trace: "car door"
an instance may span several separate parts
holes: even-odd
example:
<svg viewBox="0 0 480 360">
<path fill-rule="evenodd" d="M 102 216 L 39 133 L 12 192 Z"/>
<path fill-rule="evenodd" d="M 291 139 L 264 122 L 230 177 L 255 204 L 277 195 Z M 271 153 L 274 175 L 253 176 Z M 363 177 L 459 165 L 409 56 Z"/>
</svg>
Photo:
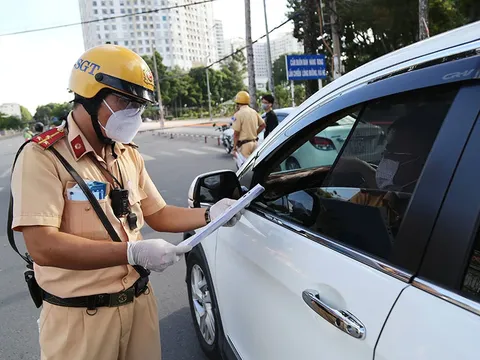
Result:
<svg viewBox="0 0 480 360">
<path fill-rule="evenodd" d="M 477 165 L 480 160 L 480 122 L 478 119 L 454 176 L 440 213 L 419 272 L 411 286 L 404 290 L 396 303 L 381 335 L 375 358 L 388 360 L 405 359 L 453 359 L 472 360 L 480 358 L 476 346 L 480 332 L 480 208 L 480 172 Z M 478 114 L 480 105 L 480 86 L 472 89 L 470 101 L 465 101 L 464 114 Z"/>
<path fill-rule="evenodd" d="M 417 179 L 397 195 L 399 213 L 395 219 L 382 202 L 362 203 L 363 198 L 381 196 L 391 192 L 376 189 L 369 172 L 361 175 L 348 159 L 361 159 L 372 150 L 358 147 L 357 141 L 364 136 L 364 124 L 382 123 L 386 133 L 393 124 L 410 116 L 421 122 L 426 112 L 435 113 L 434 124 L 418 127 L 419 140 L 412 142 L 413 137 L 403 138 L 403 145 L 433 142 L 437 136 L 446 137 L 455 126 L 469 133 L 456 123 L 454 112 L 448 111 L 461 95 L 457 87 L 436 87 L 380 98 L 349 107 L 323 117 L 321 108 L 308 114 L 306 124 L 297 123 L 297 132 L 255 167 L 253 184 L 259 182 L 267 189 L 235 227 L 219 229 L 217 239 L 216 264 L 216 291 L 225 334 L 241 359 L 299 359 L 314 358 L 337 359 L 372 359 L 376 343 L 386 319 L 395 302 L 412 277 L 410 268 L 417 266 L 440 204 L 433 202 L 426 206 L 415 200 L 419 195 L 413 190 L 422 185 L 422 179 L 433 171 L 445 185 L 427 189 L 426 193 L 443 195 L 451 173 L 451 168 L 460 155 L 463 144 L 453 144 L 442 169 L 437 169 L 433 161 L 441 155 L 436 153 L 433 160 L 429 157 L 431 144 L 424 150 L 423 160 L 430 159 L 426 166 L 415 167 Z M 334 147 L 320 147 L 307 155 L 315 157 L 319 166 L 285 171 L 285 162 L 302 147 L 311 147 L 313 138 L 330 126 L 337 126 L 348 115 L 357 119 L 345 142 Z M 414 221 L 418 238 L 410 242 L 409 252 L 420 256 L 399 256 L 396 243 L 403 243 L 402 224 Z M 411 219 L 420 207 L 424 220 Z M 422 141 L 421 135 L 429 129 L 429 140 Z M 376 169 L 379 159 L 373 161 L 367 169 Z M 387 137 L 378 146 L 387 147 Z"/>
</svg>

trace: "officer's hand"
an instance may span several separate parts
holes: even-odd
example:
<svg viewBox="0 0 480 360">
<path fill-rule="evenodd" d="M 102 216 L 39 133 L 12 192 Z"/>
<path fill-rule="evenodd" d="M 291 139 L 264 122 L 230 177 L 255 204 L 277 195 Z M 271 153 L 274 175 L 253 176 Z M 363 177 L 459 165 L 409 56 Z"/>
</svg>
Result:
<svg viewBox="0 0 480 360">
<path fill-rule="evenodd" d="M 219 217 L 220 216 L 231 206 L 236 203 L 236 200 L 226 198 L 221 200 L 215 204 L 210 208 L 210 216 L 212 221 Z M 245 211 L 243 208 L 239 213 L 235 214 L 224 226 L 229 227 L 231 227 L 235 225 L 241 218 Z"/>
<path fill-rule="evenodd" d="M 180 260 L 181 256 L 193 248 L 189 245 L 180 245 L 176 246 L 161 239 L 150 239 L 134 242 L 127 242 L 127 253 L 128 263 L 131 265 L 139 265 L 149 270 L 160 272 L 164 270 L 169 266 Z"/>
</svg>

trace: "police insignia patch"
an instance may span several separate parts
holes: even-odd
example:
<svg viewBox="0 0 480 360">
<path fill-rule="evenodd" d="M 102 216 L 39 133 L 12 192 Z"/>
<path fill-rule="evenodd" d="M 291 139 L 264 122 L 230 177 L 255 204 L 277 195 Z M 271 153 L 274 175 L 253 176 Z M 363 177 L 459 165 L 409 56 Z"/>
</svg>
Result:
<svg viewBox="0 0 480 360">
<path fill-rule="evenodd" d="M 153 75 L 150 69 L 143 69 L 143 74 L 144 82 L 149 85 L 153 86 L 154 84 L 153 79 Z"/>
</svg>

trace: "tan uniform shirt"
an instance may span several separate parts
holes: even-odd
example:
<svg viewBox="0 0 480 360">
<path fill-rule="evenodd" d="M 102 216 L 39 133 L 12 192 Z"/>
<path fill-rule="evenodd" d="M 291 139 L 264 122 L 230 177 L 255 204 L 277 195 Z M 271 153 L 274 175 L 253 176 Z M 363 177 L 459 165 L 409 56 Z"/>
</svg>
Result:
<svg viewBox="0 0 480 360">
<path fill-rule="evenodd" d="M 29 143 L 20 155 L 12 175 L 12 190 L 14 201 L 13 229 L 20 232 L 24 226 L 47 226 L 56 227 L 63 232 L 98 241 L 112 241 L 88 201 L 74 201 L 67 198 L 66 190 L 74 186 L 75 182 L 52 152 L 44 149 L 39 144 Z M 118 179 L 122 179 L 125 188 L 129 190 L 129 200 L 132 211 L 138 216 L 137 229 L 131 231 L 125 217 L 119 219 L 114 215 L 108 194 L 112 185 L 107 185 L 107 197 L 99 202 L 122 241 L 136 241 L 141 240 L 140 230 L 144 224 L 144 216 L 149 216 L 162 209 L 166 204 L 148 174 L 141 156 L 134 146 L 116 143 L 114 149 L 117 159 L 113 156 L 110 145 L 105 148 L 105 160 L 96 155 L 92 147 L 81 132 L 70 113 L 68 117 L 68 135 L 57 142 L 54 146 L 76 170 L 84 180 L 95 180 L 108 183 L 108 180 L 90 156 L 95 156 Z M 35 264 L 34 270 L 39 285 L 48 292 L 63 298 L 105 293 L 115 293 L 131 287 L 140 275 L 129 265 L 119 266 L 95 270 L 76 271 L 52 267 L 39 266 Z M 121 176 L 117 164 L 120 168 Z"/>
<path fill-rule="evenodd" d="M 264 121 L 258 113 L 247 105 L 243 105 L 234 115 L 235 120 L 232 126 L 233 130 L 239 132 L 239 141 L 252 140 L 256 139 L 258 135 L 257 133 L 259 126 L 263 125 Z"/>
</svg>

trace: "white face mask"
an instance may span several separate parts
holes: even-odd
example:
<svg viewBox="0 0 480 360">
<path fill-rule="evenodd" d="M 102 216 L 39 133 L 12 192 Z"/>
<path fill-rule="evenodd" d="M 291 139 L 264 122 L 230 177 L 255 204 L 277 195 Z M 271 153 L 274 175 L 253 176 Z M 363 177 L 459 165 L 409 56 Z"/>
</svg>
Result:
<svg viewBox="0 0 480 360">
<path fill-rule="evenodd" d="M 140 111 L 136 108 L 129 108 L 115 112 L 110 107 L 107 102 L 103 100 L 105 104 L 112 113 L 112 114 L 109 118 L 105 127 L 100 124 L 101 127 L 105 130 L 106 136 L 114 141 L 126 144 L 130 143 L 137 133 L 142 123 L 142 119 L 141 116 L 143 111 Z"/>
<path fill-rule="evenodd" d="M 399 162 L 389 159 L 382 159 L 378 165 L 375 176 L 378 189 L 383 190 L 390 188 L 394 186 L 393 180 L 398 170 L 399 166 Z"/>
</svg>

